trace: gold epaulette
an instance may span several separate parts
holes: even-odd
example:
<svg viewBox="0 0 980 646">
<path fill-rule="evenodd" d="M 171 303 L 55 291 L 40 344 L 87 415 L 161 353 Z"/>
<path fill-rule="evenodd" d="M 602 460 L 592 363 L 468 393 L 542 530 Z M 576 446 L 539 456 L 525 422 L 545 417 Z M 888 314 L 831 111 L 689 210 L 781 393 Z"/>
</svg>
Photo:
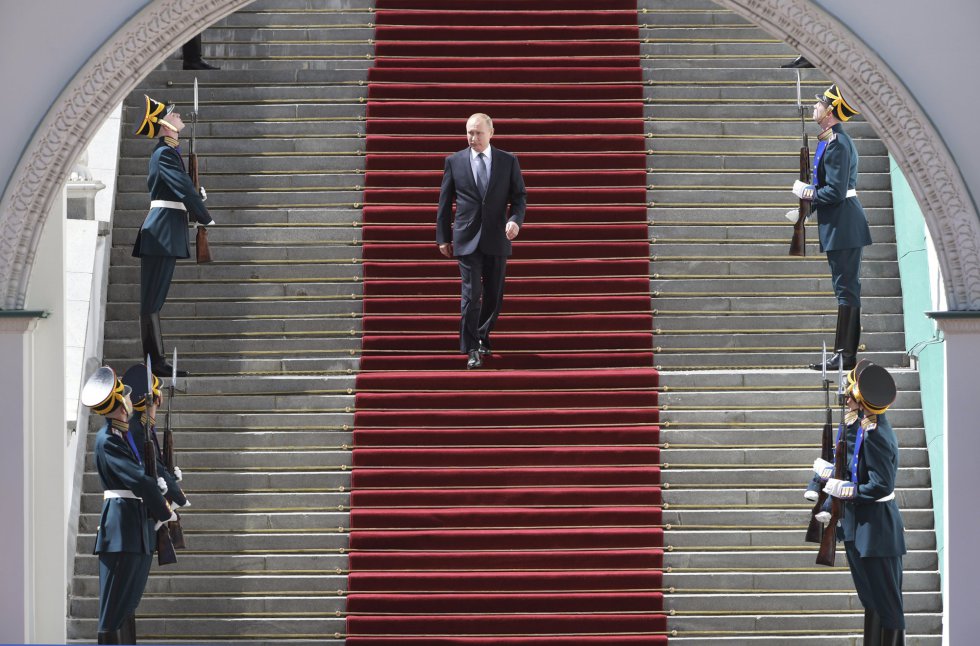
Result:
<svg viewBox="0 0 980 646">
<path fill-rule="evenodd" d="M 868 415 L 863 418 L 861 424 L 863 429 L 867 432 L 873 430 L 877 427 L 877 415 Z"/>
<path fill-rule="evenodd" d="M 858 411 L 849 411 L 844 415 L 845 426 L 850 426 L 856 422 L 858 418 Z"/>
<path fill-rule="evenodd" d="M 124 432 L 128 432 L 128 423 L 120 420 L 112 419 L 110 422 L 110 426 L 113 431 Z"/>
</svg>

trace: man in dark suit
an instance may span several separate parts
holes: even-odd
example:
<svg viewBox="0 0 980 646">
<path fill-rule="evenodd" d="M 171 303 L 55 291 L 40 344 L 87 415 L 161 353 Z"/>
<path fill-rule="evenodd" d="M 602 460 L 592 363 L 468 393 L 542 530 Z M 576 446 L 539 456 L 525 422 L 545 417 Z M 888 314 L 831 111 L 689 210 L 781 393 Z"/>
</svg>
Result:
<svg viewBox="0 0 980 646">
<path fill-rule="evenodd" d="M 154 374 L 161 377 L 170 376 L 172 369 L 166 358 L 159 315 L 168 293 L 177 258 L 189 258 L 188 213 L 192 214 L 197 222 L 203 225 L 213 224 L 213 220 L 204 204 L 206 193 L 196 189 L 184 165 L 179 146 L 179 132 L 185 127 L 180 114 L 174 110 L 175 105 L 161 103 L 146 96 L 144 119 L 135 134 L 153 138 L 160 134 L 159 141 L 150 158 L 147 182 L 150 195 L 150 210 L 136 238 L 132 255 L 141 259 L 140 320 L 142 356 L 150 355 Z M 178 376 L 186 376 L 186 372 L 178 370 Z"/>
<path fill-rule="evenodd" d="M 895 400 L 897 392 L 895 382 L 886 369 L 862 359 L 848 375 L 848 413 L 845 417 L 847 450 L 848 480 L 828 479 L 824 492 L 845 502 L 843 515 L 837 531 L 838 540 L 844 540 L 848 563 L 859 598 L 865 610 L 865 644 L 900 645 L 905 643 L 905 623 L 902 594 L 902 558 L 906 551 L 903 520 L 895 498 L 899 449 L 896 435 L 884 413 Z"/>
<path fill-rule="evenodd" d="M 817 214 L 820 249 L 826 253 L 832 276 L 833 287 L 838 303 L 837 321 L 833 355 L 826 363 L 826 369 L 836 371 L 841 363 L 846 371 L 854 367 L 860 338 L 861 285 L 860 270 L 864 247 L 872 244 L 869 225 L 863 208 L 857 196 L 858 153 L 852 140 L 840 125 L 859 113 L 844 100 L 836 84 L 817 97 L 812 119 L 822 128 L 814 156 L 813 184 L 808 185 L 797 179 L 792 190 L 798 198 L 811 201 L 811 214 Z M 809 366 L 815 370 L 823 370 L 824 364 L 814 363 Z M 794 208 L 792 219 L 797 218 Z"/>
<path fill-rule="evenodd" d="M 500 312 L 503 299 L 506 262 L 512 251 L 511 241 L 516 238 L 524 221 L 526 205 L 526 189 L 517 158 L 511 154 L 489 145 L 494 132 L 492 121 L 488 115 L 477 112 L 467 120 L 466 129 L 469 147 L 446 158 L 438 208 L 436 240 L 440 251 L 445 257 L 457 257 L 462 281 L 460 350 L 468 356 L 467 369 L 479 368 L 482 364 L 482 357 L 491 353 L 490 335 Z"/>
<path fill-rule="evenodd" d="M 99 609 L 98 644 L 136 644 L 135 612 L 143 594 L 150 568 L 157 526 L 175 518 L 161 492 L 166 487 L 161 480 L 155 481 L 145 473 L 135 441 L 129 431 L 129 418 L 133 411 L 129 390 L 109 367 L 100 367 L 85 383 L 80 400 L 95 413 L 105 417 L 105 424 L 97 433 L 93 450 L 95 465 L 104 490 L 104 501 L 93 552 L 99 556 Z"/>
</svg>

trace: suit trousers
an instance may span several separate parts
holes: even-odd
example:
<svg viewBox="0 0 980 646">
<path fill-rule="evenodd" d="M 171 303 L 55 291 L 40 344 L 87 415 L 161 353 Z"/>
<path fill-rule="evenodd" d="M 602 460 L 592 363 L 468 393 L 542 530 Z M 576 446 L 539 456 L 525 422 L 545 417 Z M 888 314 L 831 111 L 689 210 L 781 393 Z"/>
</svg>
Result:
<svg viewBox="0 0 980 646">
<path fill-rule="evenodd" d="M 861 304 L 861 288 L 860 271 L 863 253 L 863 247 L 832 251 L 826 251 L 827 257 L 832 276 L 832 285 L 839 305 L 859 308 Z"/>
<path fill-rule="evenodd" d="M 903 608 L 902 587 L 902 557 L 862 557 L 858 552 L 853 541 L 845 541 L 845 548 L 849 566 L 858 596 L 865 609 L 874 610 L 880 617 L 882 627 L 894 630 L 904 630 L 906 626 Z"/>
<path fill-rule="evenodd" d="M 126 552 L 99 553 L 99 579 L 100 583 L 99 596 L 99 617 L 98 630 L 102 632 L 119 630 L 127 618 L 134 613 L 140 602 L 148 577 L 152 562 L 152 554 Z"/>
<path fill-rule="evenodd" d="M 499 315 L 503 299 L 507 256 L 486 254 L 478 250 L 473 253 L 457 257 L 462 281 L 461 298 L 460 349 L 463 354 L 478 349 L 480 340 L 489 348 L 489 336 Z"/>
<path fill-rule="evenodd" d="M 141 256 L 140 291 L 141 315 L 147 315 L 159 312 L 162 308 L 167 297 L 175 269 L 176 258 L 172 256 Z"/>
</svg>

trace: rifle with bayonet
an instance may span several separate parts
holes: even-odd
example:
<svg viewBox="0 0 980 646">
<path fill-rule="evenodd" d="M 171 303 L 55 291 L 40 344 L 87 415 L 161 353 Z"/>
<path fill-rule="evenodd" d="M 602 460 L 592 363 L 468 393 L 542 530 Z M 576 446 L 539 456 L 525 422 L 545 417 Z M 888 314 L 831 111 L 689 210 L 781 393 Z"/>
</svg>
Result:
<svg viewBox="0 0 980 646">
<path fill-rule="evenodd" d="M 809 185 L 811 179 L 810 154 L 805 119 L 805 109 L 802 102 L 801 91 L 801 79 L 799 70 L 797 70 L 797 105 L 801 121 L 802 131 L 802 144 L 799 155 L 799 163 L 800 169 L 799 180 Z M 805 231 L 805 223 L 810 214 L 810 200 L 799 199 L 798 217 L 793 227 L 793 234 L 788 255 L 804 257 L 805 253 L 806 236 Z"/>
<path fill-rule="evenodd" d="M 172 416 L 172 404 L 176 390 L 177 367 L 177 351 L 175 346 L 173 353 L 172 366 L 172 372 L 168 389 L 167 420 L 163 436 L 163 443 L 164 465 L 170 473 L 175 474 L 174 444 L 171 420 Z M 181 549 L 186 547 L 184 536 L 180 522 L 179 512 L 177 520 L 168 522 L 167 526 L 174 548 Z"/>
<path fill-rule="evenodd" d="M 144 448 L 143 453 L 145 473 L 153 480 L 154 485 L 158 483 L 157 458 L 158 454 L 152 438 L 153 431 L 150 425 L 149 410 L 154 398 L 153 389 L 153 380 L 151 360 L 148 354 L 146 360 L 147 382 L 147 392 L 145 396 L 146 409 L 147 413 L 146 420 Z M 158 564 L 162 566 L 178 562 L 177 558 L 168 528 L 166 523 L 159 525 L 156 531 L 156 546 L 158 558 Z"/>
<path fill-rule="evenodd" d="M 822 374 L 822 380 L 825 393 L 826 417 L 822 432 L 821 449 L 821 460 L 832 464 L 834 460 L 834 444 L 832 424 L 832 411 L 830 391 L 830 382 L 827 376 L 827 349 L 825 341 L 823 345 Z M 816 501 L 811 512 L 811 517 L 805 539 L 808 543 L 822 543 L 823 525 L 815 516 L 824 508 L 828 494 L 821 488 Z"/>
<path fill-rule="evenodd" d="M 837 440 L 834 452 L 834 478 L 841 480 L 849 480 L 847 461 L 847 444 L 845 428 L 846 398 L 842 362 L 838 364 L 838 389 L 837 393 L 840 407 L 840 421 Z M 837 536 L 837 525 L 843 513 L 844 507 L 843 501 L 835 497 L 831 497 L 831 504 L 830 519 L 825 527 L 816 560 L 817 564 L 833 567 L 835 563 Z"/>
<path fill-rule="evenodd" d="M 199 101 L 198 92 L 198 82 L 195 77 L 193 93 L 193 111 L 191 115 L 191 145 L 188 157 L 188 172 L 194 186 L 204 200 L 206 198 L 206 192 L 200 184 L 198 158 L 196 152 L 196 125 L 198 118 Z M 206 226 L 199 224 L 197 228 L 196 241 L 196 255 L 197 263 L 201 264 L 210 263 L 212 259 Z"/>
</svg>

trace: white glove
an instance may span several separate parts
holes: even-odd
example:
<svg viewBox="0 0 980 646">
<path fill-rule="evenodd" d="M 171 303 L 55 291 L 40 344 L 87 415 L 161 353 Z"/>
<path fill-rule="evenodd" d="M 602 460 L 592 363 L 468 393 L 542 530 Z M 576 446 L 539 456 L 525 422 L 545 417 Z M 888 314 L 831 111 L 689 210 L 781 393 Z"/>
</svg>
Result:
<svg viewBox="0 0 980 646">
<path fill-rule="evenodd" d="M 161 493 L 162 494 L 166 494 L 168 490 L 168 487 L 165 481 L 162 477 L 157 477 L 157 485 Z"/>
<path fill-rule="evenodd" d="M 204 187 L 202 185 L 199 190 L 202 202 L 207 201 L 207 193 Z"/>
<path fill-rule="evenodd" d="M 181 482 L 182 480 L 182 472 L 179 467 L 175 465 L 173 469 L 174 477 L 177 482 Z"/>
<path fill-rule="evenodd" d="M 157 521 L 154 527 L 154 531 L 157 531 L 168 522 L 178 521 L 178 517 L 176 513 L 172 511 L 171 516 L 167 520 L 163 521 Z"/>
<path fill-rule="evenodd" d="M 798 221 L 799 217 L 799 213 L 798 209 L 792 209 L 786 212 L 785 216 L 790 222 L 794 224 Z"/>
<path fill-rule="evenodd" d="M 800 199 L 807 200 L 812 200 L 814 195 L 815 190 L 813 186 L 805 183 L 800 180 L 795 180 L 792 190 L 793 194 Z"/>
<path fill-rule="evenodd" d="M 833 476 L 834 468 L 834 464 L 820 458 L 817 458 L 813 464 L 814 471 L 819 478 L 824 481 L 828 480 Z"/>
<path fill-rule="evenodd" d="M 807 489 L 804 493 L 804 498 L 808 501 L 812 502 L 816 502 L 819 497 L 819 493 L 816 491 Z"/>
<path fill-rule="evenodd" d="M 814 515 L 814 518 L 819 522 L 823 524 L 827 524 L 830 520 L 831 516 L 830 512 L 826 511 L 821 511 Z"/>
<path fill-rule="evenodd" d="M 827 482 L 824 492 L 835 498 L 847 500 L 852 499 L 856 496 L 856 487 L 853 482 L 841 480 L 834 478 L 830 478 Z"/>
</svg>

